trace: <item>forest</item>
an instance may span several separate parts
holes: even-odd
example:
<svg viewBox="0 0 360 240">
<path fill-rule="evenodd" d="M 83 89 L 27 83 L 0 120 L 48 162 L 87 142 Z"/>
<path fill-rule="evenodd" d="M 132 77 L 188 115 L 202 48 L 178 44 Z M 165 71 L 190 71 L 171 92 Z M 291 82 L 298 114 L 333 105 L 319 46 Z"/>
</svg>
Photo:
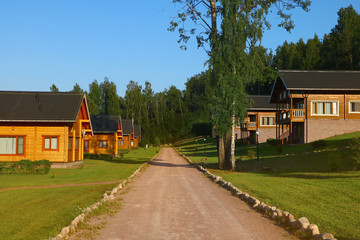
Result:
<svg viewBox="0 0 360 240">
<path fill-rule="evenodd" d="M 151 82 L 145 82 L 144 87 L 134 80 L 128 83 L 125 96 L 118 96 L 116 84 L 105 77 L 101 83 L 96 80 L 89 84 L 89 90 L 85 91 L 76 83 L 73 88 L 72 92 L 86 92 L 90 114 L 98 114 L 119 115 L 123 118 L 129 119 L 133 118 L 135 123 L 142 126 L 142 145 L 149 144 L 157 145 L 176 141 L 185 138 L 197 135 L 211 135 L 210 117 L 211 101 L 213 92 L 211 71 L 209 70 L 191 77 L 187 80 L 183 92 L 172 85 L 163 91 L 156 93 L 152 90 Z M 360 16 L 351 5 L 346 8 L 341 8 L 338 12 L 338 22 L 329 33 L 320 38 L 316 35 L 305 42 L 302 38 L 296 43 L 285 42 L 277 48 L 275 55 L 263 48 L 256 49 L 262 52 L 264 63 L 273 70 L 255 78 L 246 85 L 246 94 L 270 94 L 272 83 L 276 76 L 278 70 L 360 70 Z M 54 84 L 50 87 L 50 91 L 59 91 Z"/>
</svg>

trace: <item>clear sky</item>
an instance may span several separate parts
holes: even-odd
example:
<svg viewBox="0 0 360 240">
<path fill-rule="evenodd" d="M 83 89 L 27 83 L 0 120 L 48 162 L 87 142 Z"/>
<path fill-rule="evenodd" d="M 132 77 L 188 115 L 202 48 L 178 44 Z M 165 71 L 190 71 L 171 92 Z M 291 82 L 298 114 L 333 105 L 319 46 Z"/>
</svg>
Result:
<svg viewBox="0 0 360 240">
<path fill-rule="evenodd" d="M 42 91 L 48 91 L 53 82 L 62 91 L 72 90 L 74 84 L 78 83 L 84 90 L 88 90 L 88 85 L 96 78 L 100 83 L 106 76 L 117 85 L 119 95 L 123 96 L 127 85 L 130 80 L 138 81 L 142 86 L 146 80 L 151 82 L 154 91 L 159 92 L 173 85 L 182 90 L 188 78 L 205 70 L 204 66 L 207 56 L 203 49 L 197 49 L 194 41 L 189 40 L 188 51 L 179 50 L 178 34 L 167 31 L 171 17 L 175 16 L 180 5 L 175 6 L 171 0 L 139 0 L 135 1 L 125 0 L 0 0 L 0 74 L 1 90 Z M 273 26 L 270 31 L 266 31 L 262 42 L 265 47 L 273 50 L 285 41 L 296 41 L 302 37 L 305 41 L 316 33 L 321 37 L 326 33 L 330 32 L 337 22 L 337 11 L 342 7 L 346 7 L 352 4 L 356 10 L 360 13 L 360 0 L 314 0 L 309 13 L 298 10 L 292 11 L 296 27 L 291 34 L 277 27 L 280 19 L 272 15 L 269 19 Z"/>
</svg>

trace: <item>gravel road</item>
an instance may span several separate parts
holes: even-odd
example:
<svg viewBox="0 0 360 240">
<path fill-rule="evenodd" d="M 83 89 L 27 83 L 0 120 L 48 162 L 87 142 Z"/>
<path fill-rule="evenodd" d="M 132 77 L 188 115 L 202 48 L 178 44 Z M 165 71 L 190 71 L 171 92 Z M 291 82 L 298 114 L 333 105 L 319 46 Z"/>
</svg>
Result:
<svg viewBox="0 0 360 240">
<path fill-rule="evenodd" d="M 246 240 L 255 239 L 272 239 L 276 240 L 287 239 L 295 239 L 290 234 L 259 213 L 252 210 L 246 204 L 206 178 L 203 174 L 191 166 L 171 148 L 164 148 L 151 165 L 130 184 L 130 190 L 122 196 L 122 207 L 119 212 L 109 219 L 107 225 L 100 232 L 98 239 L 157 239 L 242 239 Z"/>
</svg>

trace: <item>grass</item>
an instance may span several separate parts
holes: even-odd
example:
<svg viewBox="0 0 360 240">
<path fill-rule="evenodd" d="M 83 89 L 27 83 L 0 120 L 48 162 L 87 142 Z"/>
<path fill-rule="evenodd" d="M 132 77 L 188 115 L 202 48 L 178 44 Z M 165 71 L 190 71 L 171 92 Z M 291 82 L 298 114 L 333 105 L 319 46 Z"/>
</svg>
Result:
<svg viewBox="0 0 360 240">
<path fill-rule="evenodd" d="M 278 154 L 276 147 L 271 147 L 265 144 L 260 144 L 260 164 L 254 159 L 250 159 L 247 155 L 248 150 L 256 150 L 256 146 L 237 146 L 235 155 L 242 160 L 237 162 L 236 172 L 219 170 L 217 166 L 216 145 L 211 139 L 206 142 L 206 153 L 198 147 L 197 152 L 195 142 L 189 142 L 177 148 L 198 164 L 205 157 L 206 167 L 215 174 L 223 177 L 226 181 L 230 181 L 241 190 L 245 191 L 268 204 L 290 212 L 298 218 L 305 216 L 313 223 L 317 224 L 321 232 L 329 232 L 334 234 L 337 239 L 360 239 L 360 191 L 360 171 L 354 171 L 350 161 L 351 150 L 347 148 L 352 137 L 360 135 L 360 132 L 333 137 L 326 140 L 326 147 L 315 149 L 309 144 L 283 146 L 283 154 Z M 339 163 L 339 171 L 331 171 L 331 165 L 334 161 Z"/>
<path fill-rule="evenodd" d="M 125 155 L 124 158 L 119 158 L 112 160 L 92 160 L 84 159 L 84 168 L 62 169 L 51 169 L 48 175 L 0 175 L 0 188 L 14 187 L 31 186 L 56 185 L 65 184 L 112 181 L 116 180 L 120 181 L 127 178 L 130 175 L 142 164 L 148 161 L 153 156 L 156 154 L 156 148 L 153 148 L 145 150 L 141 149 L 133 151 Z"/>
<path fill-rule="evenodd" d="M 56 236 L 64 226 L 69 225 L 74 218 L 85 208 L 93 203 L 98 201 L 102 198 L 102 194 L 116 186 L 118 184 L 104 184 L 100 185 L 48 188 L 8 190 L 0 191 L 0 214 L 1 218 L 0 231 L 0 239 L 44 239 Z M 67 184 L 93 182 L 118 181 L 128 178 L 142 163 L 147 162 L 150 158 L 156 154 L 156 149 L 150 149 L 144 150 L 140 149 L 127 154 L 121 159 L 116 159 L 111 161 L 95 160 L 84 160 L 84 167 L 77 169 L 52 169 L 48 175 L 0 175 L 0 188 L 11 187 Z M 51 176 L 53 171 L 54 177 Z"/>
</svg>

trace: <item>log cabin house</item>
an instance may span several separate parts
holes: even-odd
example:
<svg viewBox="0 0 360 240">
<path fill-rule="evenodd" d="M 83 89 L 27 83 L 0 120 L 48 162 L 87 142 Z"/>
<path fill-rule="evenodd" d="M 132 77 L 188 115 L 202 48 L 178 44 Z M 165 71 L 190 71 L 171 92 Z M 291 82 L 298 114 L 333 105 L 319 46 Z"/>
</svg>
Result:
<svg viewBox="0 0 360 240">
<path fill-rule="evenodd" d="M 38 160 L 46 159 L 53 163 L 61 163 L 64 167 L 69 163 L 78 162 L 83 160 L 83 155 L 84 137 L 92 135 L 92 131 L 87 104 L 86 98 L 83 93 L 60 92 L 36 92 L 2 91 L 0 93 L 0 161 L 18 161 L 23 159 Z"/>
<path fill-rule="evenodd" d="M 276 104 L 276 138 L 288 143 L 306 143 L 333 136 L 358 131 L 360 131 L 360 71 L 281 71 L 279 76 L 274 83 L 270 97 L 270 103 Z"/>
<path fill-rule="evenodd" d="M 133 119 L 121 119 L 122 131 L 123 136 L 123 140 L 119 142 L 119 149 L 126 149 L 131 150 L 131 147 L 134 147 L 134 128 Z"/>
<path fill-rule="evenodd" d="M 276 108 L 275 104 L 269 104 L 269 95 L 249 95 L 250 106 L 247 111 L 247 114 L 244 120 L 244 124 L 236 124 L 235 129 L 236 139 L 241 139 L 244 144 L 256 144 L 256 132 L 259 132 L 258 139 L 259 143 L 266 142 L 267 139 L 272 138 L 276 138 L 276 129 L 275 118 Z"/>
<path fill-rule="evenodd" d="M 94 154 L 106 154 L 114 156 L 118 154 L 118 145 L 120 141 L 123 141 L 121 118 L 119 115 L 115 116 L 103 115 L 91 115 L 90 117 L 93 130 L 93 136 L 88 136 L 84 141 L 84 152 Z"/>
<path fill-rule="evenodd" d="M 140 125 L 136 125 L 135 123 L 134 128 L 134 147 L 138 147 L 140 142 L 141 142 L 141 127 Z"/>
</svg>

